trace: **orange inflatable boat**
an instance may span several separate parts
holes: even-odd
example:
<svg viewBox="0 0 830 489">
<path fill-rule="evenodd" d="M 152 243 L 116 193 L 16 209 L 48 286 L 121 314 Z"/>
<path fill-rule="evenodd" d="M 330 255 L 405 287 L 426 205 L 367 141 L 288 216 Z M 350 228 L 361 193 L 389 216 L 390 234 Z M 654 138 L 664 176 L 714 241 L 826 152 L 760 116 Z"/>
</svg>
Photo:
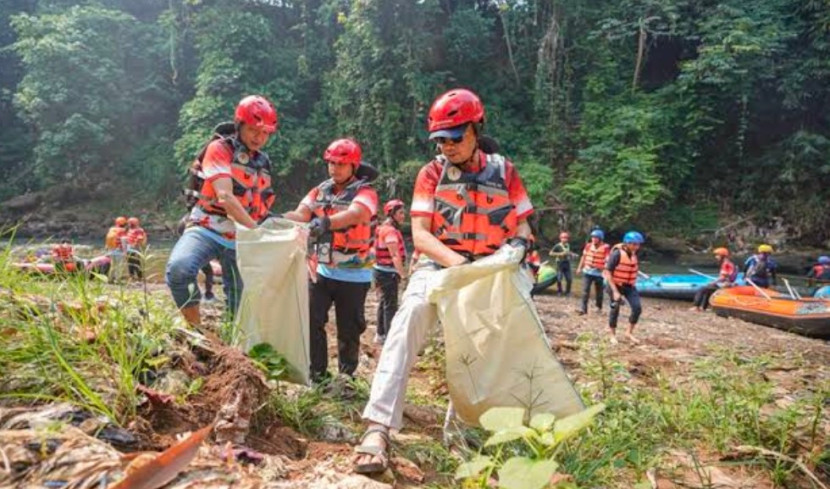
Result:
<svg viewBox="0 0 830 489">
<path fill-rule="evenodd" d="M 752 286 L 738 286 L 719 290 L 710 298 L 710 304 L 718 315 L 739 318 L 747 321 L 788 331 L 806 336 L 825 339 L 830 339 L 830 300 L 813 298 L 794 299 L 789 296 L 770 289 L 762 289 L 766 296 Z"/>
</svg>

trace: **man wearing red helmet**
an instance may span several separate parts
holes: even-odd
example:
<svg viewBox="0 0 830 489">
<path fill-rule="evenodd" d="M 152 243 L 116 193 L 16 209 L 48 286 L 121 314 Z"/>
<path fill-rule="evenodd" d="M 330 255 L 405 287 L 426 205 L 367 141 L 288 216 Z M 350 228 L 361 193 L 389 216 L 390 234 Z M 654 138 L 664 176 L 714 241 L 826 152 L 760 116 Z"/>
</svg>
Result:
<svg viewBox="0 0 830 489">
<path fill-rule="evenodd" d="M 115 283 L 123 274 L 126 247 L 127 227 L 128 222 L 126 217 L 120 216 L 115 219 L 114 224 L 108 231 L 105 238 L 105 246 L 108 254 L 111 260 L 111 265 L 108 272 L 108 278 L 111 283 Z"/>
<path fill-rule="evenodd" d="M 370 424 L 356 450 L 355 471 L 362 473 L 383 472 L 388 465 L 389 429 L 401 427 L 406 387 L 410 371 L 438 318 L 436 307 L 427 301 L 430 282 L 439 269 L 464 264 L 492 254 L 505 244 L 527 249 L 531 231 L 526 219 L 534 210 L 514 165 L 499 154 L 487 154 L 479 144 L 484 116 L 484 107 L 477 95 L 468 90 L 456 89 L 439 96 L 430 109 L 428 122 L 429 138 L 437 144 L 441 154 L 421 169 L 416 180 L 411 211 L 411 224 L 416 251 L 420 251 L 421 257 L 404 293 L 401 306 L 394 318 L 372 384 L 371 395 L 362 416 Z"/>
<path fill-rule="evenodd" d="M 220 260 L 223 271 L 223 288 L 226 295 L 228 317 L 233 318 L 238 308 L 242 285 L 236 263 L 235 240 L 235 224 L 251 228 L 266 218 L 274 199 L 274 192 L 271 187 L 270 160 L 261 150 L 278 127 L 277 112 L 268 100 L 260 96 L 249 96 L 242 99 L 236 107 L 234 121 L 237 133 L 224 137 L 218 137 L 209 143 L 200 158 L 201 184 L 196 202 L 187 218 L 186 229 L 172 250 L 166 269 L 166 280 L 177 306 L 187 321 L 195 326 L 200 324 L 199 304 L 201 297 L 196 280 L 199 270 L 216 257 Z"/>
<path fill-rule="evenodd" d="M 145 231 L 140 225 L 139 219 L 135 217 L 131 217 L 127 220 L 128 228 L 126 236 L 127 246 L 127 261 L 129 276 L 131 278 L 142 279 L 143 275 L 143 255 L 147 245 L 147 236 Z"/>
<path fill-rule="evenodd" d="M 570 261 L 573 254 L 570 248 L 569 241 L 569 232 L 561 232 L 559 236 L 559 241 L 550 251 L 549 256 L 555 259 L 557 272 L 557 294 L 566 296 L 570 295 L 572 283 L 571 265 Z M 564 294 L 562 284 L 564 280 L 565 287 Z"/>
<path fill-rule="evenodd" d="M 294 211 L 284 214 L 285 218 L 300 222 L 309 222 L 310 237 L 315 241 L 318 256 L 317 281 L 309 284 L 311 377 L 314 382 L 321 383 L 329 380 L 327 338 L 325 327 L 329 310 L 334 302 L 336 317 L 339 371 L 342 378 L 352 378 L 358 365 L 360 337 L 366 327 L 364 311 L 365 298 L 370 286 L 374 261 L 373 244 L 378 202 L 377 194 L 368 181 L 356 176 L 362 160 L 362 151 L 358 143 L 350 139 L 340 139 L 331 143 L 325 151 L 323 158 L 327 165 L 330 178 L 311 190 Z"/>
<path fill-rule="evenodd" d="M 377 312 L 377 327 L 376 342 L 384 344 L 392 319 L 398 308 L 398 290 L 400 281 L 405 275 L 404 266 L 406 255 L 401 227 L 405 219 L 405 213 L 404 202 L 398 199 L 394 199 L 387 202 L 384 206 L 384 212 L 387 218 L 377 229 L 375 242 L 376 262 L 374 269 L 375 282 L 380 289 L 381 297 Z"/>
</svg>

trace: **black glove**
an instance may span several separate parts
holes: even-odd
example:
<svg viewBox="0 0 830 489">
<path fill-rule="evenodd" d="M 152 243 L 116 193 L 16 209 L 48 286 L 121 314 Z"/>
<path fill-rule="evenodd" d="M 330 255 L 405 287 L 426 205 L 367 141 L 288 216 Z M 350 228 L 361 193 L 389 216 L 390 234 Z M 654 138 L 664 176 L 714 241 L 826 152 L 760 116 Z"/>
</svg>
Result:
<svg viewBox="0 0 830 489">
<path fill-rule="evenodd" d="M 311 220 L 308 227 L 309 233 L 311 238 L 317 238 L 326 233 L 330 230 L 331 222 L 329 216 L 324 216 L 322 217 L 316 217 Z"/>
</svg>

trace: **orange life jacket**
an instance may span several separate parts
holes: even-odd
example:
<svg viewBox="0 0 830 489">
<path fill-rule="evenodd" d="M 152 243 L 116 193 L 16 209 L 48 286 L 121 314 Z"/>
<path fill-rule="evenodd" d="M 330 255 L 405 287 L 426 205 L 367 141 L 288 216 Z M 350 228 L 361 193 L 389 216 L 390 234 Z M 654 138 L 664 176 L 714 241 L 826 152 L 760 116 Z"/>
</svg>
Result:
<svg viewBox="0 0 830 489">
<path fill-rule="evenodd" d="M 623 244 L 621 243 L 614 246 L 611 250 L 620 250 L 620 261 L 612 273 L 612 279 L 616 285 L 634 285 L 637 278 L 639 268 L 637 255 L 633 253 L 629 255 L 629 253 L 623 248 Z"/>
<path fill-rule="evenodd" d="M 246 212 L 253 220 L 258 222 L 265 218 L 275 199 L 275 193 L 271 186 L 271 167 L 269 158 L 264 152 L 257 152 L 252 158 L 244 145 L 234 136 L 225 137 L 214 134 L 214 140 L 221 140 L 233 154 L 233 159 L 231 165 L 231 175 L 233 194 Z M 226 211 L 218 206 L 218 197 L 214 188 L 205 182 L 201 166 L 204 152 L 192 163 L 190 171 L 197 175 L 197 180 L 201 178 L 201 186 L 199 191 L 195 196 L 197 205 L 206 213 L 227 217 Z"/>
<path fill-rule="evenodd" d="M 325 265 L 331 265 L 343 268 L 362 268 L 371 267 L 375 261 L 374 257 L 373 248 L 377 218 L 374 213 L 368 222 L 360 223 L 341 230 L 332 230 L 330 242 L 319 241 L 317 250 L 319 262 Z M 319 185 L 313 212 L 316 217 L 330 216 L 348 209 L 360 190 L 366 187 L 371 188 L 370 184 L 361 179 L 356 180 L 335 195 L 334 181 L 330 179 Z"/>
<path fill-rule="evenodd" d="M 541 258 L 538 251 L 534 250 L 529 252 L 526 259 L 526 262 L 535 278 L 537 276 L 541 266 Z"/>
<path fill-rule="evenodd" d="M 516 209 L 508 194 L 505 160 L 503 156 L 496 154 L 487 154 L 483 169 L 476 173 L 463 171 L 439 155 L 439 161 L 443 163 L 443 167 L 439 182 L 435 189 L 435 206 L 432 217 L 431 232 L 446 246 L 472 259 L 492 254 L 508 239 L 516 235 L 518 224 Z"/>
<path fill-rule="evenodd" d="M 52 252 L 53 257 L 55 261 L 64 262 L 70 262 L 74 260 L 74 251 L 72 246 L 68 244 L 60 244 L 53 247 Z"/>
<path fill-rule="evenodd" d="M 105 245 L 106 249 L 110 250 L 121 249 L 122 247 L 121 238 L 125 236 L 127 232 L 125 228 L 114 226 L 108 230 L 105 240 Z"/>
<path fill-rule="evenodd" d="M 396 233 L 398 238 L 397 254 L 402 260 L 405 259 L 405 248 L 403 240 L 403 236 L 401 232 L 394 223 L 388 220 L 377 228 L 375 243 L 376 262 L 378 266 L 390 267 L 394 267 L 391 250 L 387 247 L 384 237 L 390 233 Z"/>
<path fill-rule="evenodd" d="M 127 238 L 129 245 L 133 247 L 142 246 L 146 243 L 146 232 L 141 227 L 130 229 L 127 233 Z"/>
<path fill-rule="evenodd" d="M 607 257 L 610 251 L 610 246 L 606 243 L 600 243 L 596 249 L 592 243 L 587 243 L 584 248 L 583 253 L 585 258 L 584 261 L 584 267 L 600 270 L 604 269 Z"/>
</svg>

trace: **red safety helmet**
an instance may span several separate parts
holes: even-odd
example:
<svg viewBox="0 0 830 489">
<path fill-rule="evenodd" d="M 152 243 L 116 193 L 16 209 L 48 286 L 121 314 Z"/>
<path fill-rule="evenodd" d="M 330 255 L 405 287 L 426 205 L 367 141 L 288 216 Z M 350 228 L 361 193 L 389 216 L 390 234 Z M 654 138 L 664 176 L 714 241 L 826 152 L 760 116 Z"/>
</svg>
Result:
<svg viewBox="0 0 830 489">
<path fill-rule="evenodd" d="M 134 217 L 130 217 L 127 221 L 127 222 L 130 226 L 137 227 L 139 226 L 140 222 L 138 218 Z"/>
<path fill-rule="evenodd" d="M 728 249 L 724 247 L 720 247 L 713 250 L 713 254 L 717 257 L 729 257 L 730 253 Z"/>
<path fill-rule="evenodd" d="M 385 214 L 390 217 L 398 208 L 403 208 L 405 205 L 403 201 L 398 199 L 394 199 L 389 201 L 385 204 L 383 209 Z"/>
<path fill-rule="evenodd" d="M 357 142 L 351 139 L 338 139 L 331 143 L 325 151 L 323 157 L 324 161 L 339 164 L 350 164 L 356 168 L 360 165 L 362 158 L 362 152 L 361 148 Z"/>
<path fill-rule="evenodd" d="M 484 106 L 478 96 L 471 91 L 464 89 L 455 89 L 447 92 L 437 98 L 430 108 L 427 127 L 431 137 L 438 137 L 432 133 L 442 130 L 452 128 L 468 123 L 480 123 L 484 122 L 485 113 Z"/>
<path fill-rule="evenodd" d="M 561 232 L 559 236 L 560 241 L 561 240 L 564 239 L 568 239 L 569 241 L 570 236 L 568 232 Z"/>
<path fill-rule="evenodd" d="M 120 216 L 115 219 L 115 225 L 121 227 L 127 225 L 128 221 L 126 217 Z"/>
<path fill-rule="evenodd" d="M 234 122 L 240 124 L 246 124 L 265 129 L 269 133 L 274 133 L 278 127 L 278 118 L 276 110 L 270 102 L 266 98 L 256 95 L 251 95 L 242 99 L 237 106 L 235 112 Z"/>
</svg>

